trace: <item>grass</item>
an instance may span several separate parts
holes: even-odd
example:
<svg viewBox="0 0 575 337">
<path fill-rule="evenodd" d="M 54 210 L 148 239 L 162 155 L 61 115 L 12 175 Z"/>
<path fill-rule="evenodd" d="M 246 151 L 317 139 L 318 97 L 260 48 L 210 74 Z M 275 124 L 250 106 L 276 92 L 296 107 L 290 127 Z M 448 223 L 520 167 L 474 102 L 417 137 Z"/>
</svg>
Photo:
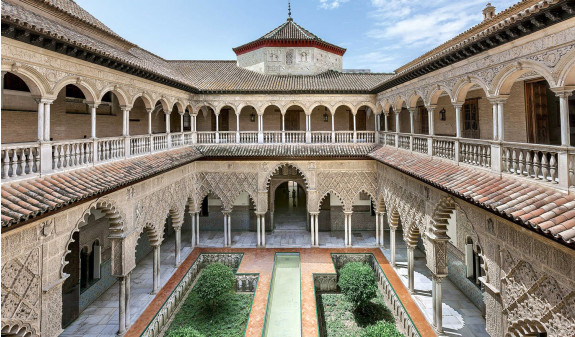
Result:
<svg viewBox="0 0 575 337">
<path fill-rule="evenodd" d="M 380 293 L 378 291 L 378 296 L 370 302 L 366 309 L 362 312 L 356 311 L 351 303 L 346 300 L 343 294 L 340 293 L 336 294 L 332 293 L 320 294 L 319 297 L 322 314 L 324 319 L 323 328 L 320 334 L 326 337 L 360 337 L 368 326 L 383 320 L 390 322 L 394 322 L 394 317 L 384 303 Z"/>
<path fill-rule="evenodd" d="M 206 337 L 233 337 L 244 336 L 254 295 L 242 293 L 241 294 L 233 293 L 221 302 L 217 307 L 215 312 L 213 312 L 210 305 L 205 303 L 199 299 L 196 292 L 193 289 L 176 315 L 166 334 L 167 335 L 172 331 L 180 327 L 192 327 Z"/>
</svg>

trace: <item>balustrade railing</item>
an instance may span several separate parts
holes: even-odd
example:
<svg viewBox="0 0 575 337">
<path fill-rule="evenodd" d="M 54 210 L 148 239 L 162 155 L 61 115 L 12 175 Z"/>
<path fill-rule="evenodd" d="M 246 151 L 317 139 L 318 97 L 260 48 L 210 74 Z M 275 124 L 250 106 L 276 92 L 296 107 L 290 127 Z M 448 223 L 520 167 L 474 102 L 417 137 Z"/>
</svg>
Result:
<svg viewBox="0 0 575 337">
<path fill-rule="evenodd" d="M 266 131 L 263 133 L 264 139 L 264 143 L 267 144 L 278 144 L 282 143 L 282 132 L 280 131 Z"/>
<path fill-rule="evenodd" d="M 575 188 L 575 150 L 571 150 L 568 154 L 568 187 L 571 188 Z"/>
<path fill-rule="evenodd" d="M 92 140 L 82 139 L 84 140 L 77 140 L 58 142 L 52 142 L 52 169 L 56 171 L 79 167 L 80 167 L 93 162 L 94 148 L 95 142 Z"/>
<path fill-rule="evenodd" d="M 371 131 L 357 131 L 356 134 L 356 142 L 359 143 L 374 143 L 375 141 L 375 132 Z"/>
<path fill-rule="evenodd" d="M 183 145 L 183 137 L 182 139 L 183 134 L 181 133 L 172 133 L 170 134 L 171 140 L 171 146 L 174 147 L 179 147 Z"/>
<path fill-rule="evenodd" d="M 546 146 L 526 144 L 505 143 L 502 150 L 503 168 L 504 172 L 521 176 L 554 183 L 558 183 L 558 150 L 552 146 Z"/>
<path fill-rule="evenodd" d="M 152 135 L 153 149 L 154 152 L 165 150 L 168 148 L 167 139 L 167 135 L 165 134 L 159 134 L 157 135 Z"/>
<path fill-rule="evenodd" d="M 96 140 L 97 158 L 98 162 L 103 162 L 121 158 L 125 158 L 125 153 L 124 138 L 102 138 Z"/>
<path fill-rule="evenodd" d="M 426 154 L 428 153 L 428 138 L 424 137 L 414 136 L 413 139 L 413 151 L 416 152 Z"/>
<path fill-rule="evenodd" d="M 404 135 L 399 135 L 399 140 L 398 138 L 399 144 L 399 148 L 410 150 L 410 136 Z"/>
<path fill-rule="evenodd" d="M 385 133 L 384 136 L 385 141 L 385 145 L 386 145 L 394 147 L 396 146 L 396 139 L 395 134 L 391 133 Z"/>
<path fill-rule="evenodd" d="M 305 143 L 305 131 L 285 131 L 285 143 Z"/>
<path fill-rule="evenodd" d="M 184 145 L 189 145 L 193 144 L 194 134 L 195 133 L 188 132 L 186 133 L 184 133 Z"/>
<path fill-rule="evenodd" d="M 10 144 L 12 145 L 2 146 L 1 156 L 2 161 L 1 178 L 4 179 L 13 179 L 32 176 L 40 173 L 40 153 L 39 144 Z"/>
<path fill-rule="evenodd" d="M 215 132 L 197 132 L 197 143 L 200 144 L 214 144 L 215 142 Z"/>
<path fill-rule="evenodd" d="M 245 144 L 253 144 L 258 143 L 258 132 L 256 131 L 241 131 L 240 134 L 240 143 Z"/>
<path fill-rule="evenodd" d="M 455 139 L 443 138 L 434 138 L 432 147 L 433 151 L 433 156 L 453 160 L 455 160 Z"/>
<path fill-rule="evenodd" d="M 490 168 L 491 166 L 491 144 L 488 142 L 481 141 L 476 139 L 471 141 L 460 140 L 459 148 L 460 153 L 459 156 L 459 161 L 463 163 L 469 164 L 475 166 Z"/>
<path fill-rule="evenodd" d="M 219 143 L 225 144 L 230 143 L 236 143 L 236 132 L 234 131 L 227 131 L 223 132 L 219 132 Z"/>
<path fill-rule="evenodd" d="M 336 131 L 335 133 L 336 139 L 336 143 L 353 143 L 353 131 Z"/>
<path fill-rule="evenodd" d="M 133 155 L 139 155 L 149 153 L 151 152 L 150 145 L 150 136 L 148 135 L 143 135 L 141 136 L 132 136 L 130 140 L 130 154 Z"/>
<path fill-rule="evenodd" d="M 316 144 L 323 144 L 332 143 L 332 132 L 330 131 L 317 131 L 311 133 L 311 143 Z"/>
</svg>

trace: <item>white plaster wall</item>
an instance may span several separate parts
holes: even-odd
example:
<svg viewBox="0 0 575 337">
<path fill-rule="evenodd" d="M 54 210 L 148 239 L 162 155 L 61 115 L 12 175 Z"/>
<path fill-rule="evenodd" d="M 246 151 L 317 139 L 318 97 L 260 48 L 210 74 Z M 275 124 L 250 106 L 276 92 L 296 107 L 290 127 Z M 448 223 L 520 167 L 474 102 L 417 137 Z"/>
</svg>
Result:
<svg viewBox="0 0 575 337">
<path fill-rule="evenodd" d="M 265 47 L 237 56 L 238 66 L 250 70 L 264 74 L 279 75 L 315 75 L 329 70 L 342 71 L 343 57 L 317 48 L 307 47 Z M 293 63 L 288 65 L 286 56 L 289 52 L 293 53 Z"/>
</svg>

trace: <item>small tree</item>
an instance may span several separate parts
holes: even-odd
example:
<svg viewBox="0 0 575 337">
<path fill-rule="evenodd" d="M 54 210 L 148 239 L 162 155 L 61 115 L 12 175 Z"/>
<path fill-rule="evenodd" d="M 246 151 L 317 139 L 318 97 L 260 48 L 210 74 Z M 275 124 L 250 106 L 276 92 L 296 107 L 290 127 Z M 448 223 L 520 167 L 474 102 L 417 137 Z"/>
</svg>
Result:
<svg viewBox="0 0 575 337">
<path fill-rule="evenodd" d="M 172 330 L 168 331 L 165 336 L 168 337 L 204 337 L 204 335 L 203 335 L 193 328 L 191 327 L 186 327 L 182 326 Z"/>
<path fill-rule="evenodd" d="M 405 337 L 397 329 L 395 325 L 392 323 L 384 321 L 380 321 L 374 325 L 368 326 L 364 331 L 361 337 L 383 337 L 381 336 L 390 337 Z"/>
<path fill-rule="evenodd" d="M 231 268 L 219 263 L 214 263 L 206 267 L 201 274 L 194 289 L 197 293 L 200 299 L 211 304 L 212 310 L 215 311 L 216 304 L 220 301 L 227 295 L 233 291 L 235 283 L 235 277 Z"/>
<path fill-rule="evenodd" d="M 346 299 L 350 302 L 358 309 L 362 311 L 371 300 L 377 296 L 377 285 L 374 272 L 369 266 L 358 262 L 352 262 L 347 264 L 341 269 L 338 284 Z"/>
</svg>

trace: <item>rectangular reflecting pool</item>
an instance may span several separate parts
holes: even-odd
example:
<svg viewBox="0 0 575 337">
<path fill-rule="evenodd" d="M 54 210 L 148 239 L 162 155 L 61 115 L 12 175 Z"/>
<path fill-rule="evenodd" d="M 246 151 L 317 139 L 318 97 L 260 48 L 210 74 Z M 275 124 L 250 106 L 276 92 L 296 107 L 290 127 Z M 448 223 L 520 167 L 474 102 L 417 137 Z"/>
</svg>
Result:
<svg viewBox="0 0 575 337">
<path fill-rule="evenodd" d="M 300 258 L 299 253 L 276 253 L 274 261 L 274 265 L 267 304 L 265 324 L 263 332 L 263 336 L 268 337 L 300 337 L 302 333 L 301 310 Z"/>
</svg>

